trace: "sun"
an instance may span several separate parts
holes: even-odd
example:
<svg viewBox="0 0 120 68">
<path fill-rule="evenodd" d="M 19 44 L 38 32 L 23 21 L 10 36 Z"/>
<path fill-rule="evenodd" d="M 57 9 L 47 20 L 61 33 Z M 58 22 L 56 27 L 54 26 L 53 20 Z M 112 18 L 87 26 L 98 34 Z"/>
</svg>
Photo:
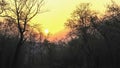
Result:
<svg viewBox="0 0 120 68">
<path fill-rule="evenodd" d="M 44 30 L 45 34 L 48 34 L 50 32 L 48 31 L 50 30 L 46 29 Z"/>
</svg>

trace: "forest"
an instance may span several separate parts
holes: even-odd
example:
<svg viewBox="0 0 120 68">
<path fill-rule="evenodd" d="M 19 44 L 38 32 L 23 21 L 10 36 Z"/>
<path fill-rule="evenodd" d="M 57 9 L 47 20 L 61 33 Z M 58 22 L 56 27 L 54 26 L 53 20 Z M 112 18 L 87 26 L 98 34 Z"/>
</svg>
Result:
<svg viewBox="0 0 120 68">
<path fill-rule="evenodd" d="M 101 16 L 98 15 L 100 14 L 90 9 L 90 3 L 80 3 L 71 15 L 71 18 L 66 21 L 65 24 L 65 28 L 69 29 L 70 30 L 65 39 L 62 39 L 57 42 L 50 42 L 44 35 L 37 27 L 40 24 L 36 23 L 35 25 L 30 25 L 31 21 L 37 14 L 42 13 L 45 11 L 41 11 L 41 9 L 44 3 L 44 0 L 11 0 L 10 2 L 5 0 L 0 0 L 0 68 L 120 68 L 120 5 L 111 0 L 113 4 L 108 4 L 106 7 L 106 12 Z M 13 6 L 11 7 L 10 7 L 11 2 Z"/>
</svg>

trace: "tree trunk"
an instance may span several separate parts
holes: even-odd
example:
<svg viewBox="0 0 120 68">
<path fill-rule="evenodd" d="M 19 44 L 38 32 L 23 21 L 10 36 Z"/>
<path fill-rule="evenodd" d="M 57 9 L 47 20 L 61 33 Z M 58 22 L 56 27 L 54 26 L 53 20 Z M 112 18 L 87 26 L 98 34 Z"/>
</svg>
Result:
<svg viewBox="0 0 120 68">
<path fill-rule="evenodd" d="M 21 48 L 21 47 L 23 44 L 23 40 L 24 36 L 23 33 L 20 33 L 20 39 L 15 50 L 15 53 L 13 59 L 12 68 L 19 68 L 17 67 L 18 65 L 18 60 Z"/>
</svg>

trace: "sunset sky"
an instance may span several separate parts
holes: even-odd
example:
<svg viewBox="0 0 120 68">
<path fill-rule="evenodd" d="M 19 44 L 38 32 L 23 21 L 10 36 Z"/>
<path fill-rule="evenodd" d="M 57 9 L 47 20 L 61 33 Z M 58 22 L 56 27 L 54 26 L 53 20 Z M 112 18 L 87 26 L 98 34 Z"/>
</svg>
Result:
<svg viewBox="0 0 120 68">
<path fill-rule="evenodd" d="M 46 10 L 48 10 L 48 11 L 39 15 L 35 18 L 34 22 L 40 23 L 41 24 L 43 29 L 41 30 L 45 31 L 43 30 L 48 29 L 48 31 L 52 34 L 56 34 L 56 33 L 61 31 L 64 30 L 64 24 L 69 17 L 70 19 L 71 14 L 73 11 L 74 10 L 77 8 L 75 7 L 81 3 L 90 3 L 93 5 L 91 6 L 93 10 L 100 11 L 98 12 L 103 13 L 105 9 L 104 6 L 105 8 L 106 4 L 110 3 L 110 0 L 45 0 L 45 4 L 43 8 Z M 120 3 L 120 0 L 114 0 L 118 2 L 116 3 Z"/>
</svg>

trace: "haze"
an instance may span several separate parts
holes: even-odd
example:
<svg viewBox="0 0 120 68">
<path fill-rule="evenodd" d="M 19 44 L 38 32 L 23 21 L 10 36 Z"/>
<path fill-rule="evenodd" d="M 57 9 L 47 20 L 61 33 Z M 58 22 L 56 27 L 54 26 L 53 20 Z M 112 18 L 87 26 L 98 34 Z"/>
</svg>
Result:
<svg viewBox="0 0 120 68">
<path fill-rule="evenodd" d="M 64 30 L 64 24 L 68 18 L 70 18 L 71 15 L 70 15 L 73 11 L 74 10 L 77 8 L 75 7 L 81 3 L 91 3 L 92 6 L 91 6 L 93 10 L 97 11 L 101 13 L 103 13 L 105 9 L 105 6 L 109 3 L 110 3 L 111 0 L 45 0 L 44 10 L 48 10 L 48 11 L 37 16 L 35 20 L 33 21 L 36 22 L 37 22 L 41 24 L 42 26 L 42 30 L 45 31 L 43 30 L 48 29 L 51 34 L 55 34 L 62 30 Z M 120 1 L 120 0 L 115 0 L 119 2 L 116 3 L 119 3 Z"/>
</svg>

